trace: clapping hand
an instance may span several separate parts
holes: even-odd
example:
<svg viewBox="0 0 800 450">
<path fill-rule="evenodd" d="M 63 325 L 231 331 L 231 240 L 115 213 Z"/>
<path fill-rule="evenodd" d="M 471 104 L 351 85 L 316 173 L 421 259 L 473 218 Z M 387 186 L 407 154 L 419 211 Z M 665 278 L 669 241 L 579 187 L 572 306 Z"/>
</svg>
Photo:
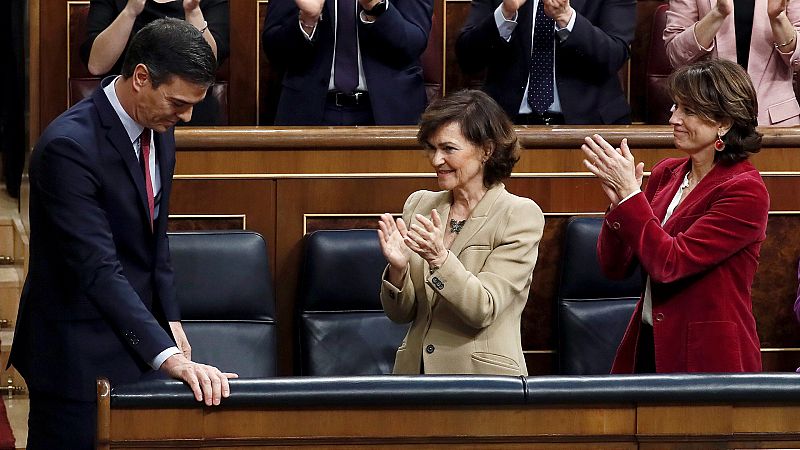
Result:
<svg viewBox="0 0 800 450">
<path fill-rule="evenodd" d="M 303 17 L 302 18 L 308 21 L 316 21 L 319 17 L 321 15 L 325 0 L 294 0 Z"/>
<path fill-rule="evenodd" d="M 637 165 L 628 146 L 627 139 L 623 139 L 619 148 L 615 148 L 596 133 L 591 137 L 585 137 L 585 143 L 580 147 L 586 157 L 583 162 L 586 168 L 601 180 L 603 190 L 615 207 L 621 200 L 639 189 L 642 183 L 644 164 L 640 161 Z"/>
<path fill-rule="evenodd" d="M 767 5 L 767 14 L 770 19 L 777 19 L 780 14 L 785 12 L 789 0 L 768 0 Z"/>
<path fill-rule="evenodd" d="M 545 14 L 555 20 L 559 28 L 565 28 L 571 19 L 572 11 L 569 0 L 539 0 L 544 2 L 543 6 Z"/>
<path fill-rule="evenodd" d="M 442 221 L 437 210 L 433 209 L 431 213 L 431 220 L 419 214 L 416 215 L 417 223 L 412 224 L 410 229 L 406 236 L 405 241 L 406 245 L 413 251 L 428 262 L 430 266 L 438 267 L 442 265 L 447 257 L 448 251 L 444 244 L 444 237 L 442 229 Z"/>
<path fill-rule="evenodd" d="M 716 7 L 715 5 L 715 10 L 724 17 L 729 16 L 733 11 L 732 0 L 717 0 Z M 770 4 L 774 0 L 769 0 Z"/>
<path fill-rule="evenodd" d="M 200 0 L 183 0 L 183 5 L 184 11 L 189 12 L 193 11 L 198 8 L 200 4 Z"/>
<path fill-rule="evenodd" d="M 507 20 L 511 20 L 519 9 L 525 4 L 526 0 L 503 0 L 501 10 L 504 16 Z"/>
</svg>

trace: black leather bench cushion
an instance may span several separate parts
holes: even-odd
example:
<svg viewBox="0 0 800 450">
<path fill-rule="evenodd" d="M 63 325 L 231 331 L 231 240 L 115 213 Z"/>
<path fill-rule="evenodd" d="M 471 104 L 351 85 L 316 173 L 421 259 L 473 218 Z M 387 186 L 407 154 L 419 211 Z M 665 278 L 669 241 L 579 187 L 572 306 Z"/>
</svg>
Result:
<svg viewBox="0 0 800 450">
<path fill-rule="evenodd" d="M 442 375 L 343 377 L 302 377 L 231 380 L 231 395 L 220 407 L 290 407 L 384 405 L 397 406 L 518 405 L 523 404 L 538 405 L 662 403 L 667 404 L 696 403 L 800 403 L 800 375 L 793 373 L 760 373 L 756 374 L 693 374 L 547 377 L 459 376 Z M 151 380 L 112 388 L 111 407 L 128 408 L 145 407 L 158 408 L 163 407 L 194 408 L 199 406 L 188 387 L 181 382 L 172 380 Z"/>
<path fill-rule="evenodd" d="M 424 376 L 376 376 L 335 378 L 331 377 L 297 377 L 247 380 L 243 379 L 231 380 L 231 396 L 223 402 L 223 406 L 273 407 L 300 406 L 414 405 L 429 406 L 456 405 L 499 405 L 522 404 L 526 401 L 522 377 L 428 375 Z M 177 407 L 190 408 L 199 406 L 188 387 L 181 382 L 172 380 L 153 380 L 112 388 L 111 407 Z"/>
<path fill-rule="evenodd" d="M 526 382 L 526 401 L 530 404 L 630 403 L 725 403 L 800 402 L 800 375 L 792 373 L 746 373 L 744 374 L 693 374 L 637 375 L 574 376 L 558 377 L 527 377 Z"/>
<path fill-rule="evenodd" d="M 277 376 L 276 360 L 274 353 L 276 346 L 276 330 L 274 326 L 265 326 L 263 322 L 235 321 L 224 321 L 202 322 L 182 321 L 183 326 L 192 347 L 192 359 L 197 362 L 214 365 L 224 372 L 235 372 L 241 377 L 262 378 Z"/>
<path fill-rule="evenodd" d="M 559 373 L 575 375 L 597 375 L 609 373 L 617 349 L 641 292 L 641 276 L 638 268 L 626 280 L 611 280 L 606 278 L 599 266 L 596 249 L 598 236 L 604 219 L 596 217 L 577 217 L 571 219 L 567 225 L 558 296 Z"/>
<path fill-rule="evenodd" d="M 396 351 L 407 331 L 408 326 L 396 324 L 390 321 L 382 311 L 303 314 L 300 329 L 301 348 L 308 349 L 302 353 L 303 374 L 319 376 L 350 375 L 369 375 L 390 374 L 392 370 Z"/>
</svg>

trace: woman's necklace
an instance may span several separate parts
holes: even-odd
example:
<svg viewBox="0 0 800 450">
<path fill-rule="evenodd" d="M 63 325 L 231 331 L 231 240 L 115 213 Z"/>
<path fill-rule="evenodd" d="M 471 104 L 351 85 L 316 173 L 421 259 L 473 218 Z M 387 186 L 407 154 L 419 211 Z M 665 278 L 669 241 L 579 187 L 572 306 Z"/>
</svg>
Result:
<svg viewBox="0 0 800 450">
<path fill-rule="evenodd" d="M 452 233 L 458 234 L 462 229 L 466 222 L 466 219 L 462 220 L 449 219 L 449 231 Z"/>
</svg>

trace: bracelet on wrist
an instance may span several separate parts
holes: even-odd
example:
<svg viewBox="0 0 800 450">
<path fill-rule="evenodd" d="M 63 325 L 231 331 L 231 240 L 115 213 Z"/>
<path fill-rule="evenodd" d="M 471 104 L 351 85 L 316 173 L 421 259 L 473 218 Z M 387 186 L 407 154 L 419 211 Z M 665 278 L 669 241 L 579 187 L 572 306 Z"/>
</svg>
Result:
<svg viewBox="0 0 800 450">
<path fill-rule="evenodd" d="M 796 36 L 796 32 L 787 43 L 779 43 L 775 42 L 774 45 L 775 48 L 780 50 L 782 48 L 790 45 L 795 42 Z"/>
<path fill-rule="evenodd" d="M 198 29 L 201 34 L 202 34 L 208 30 L 208 25 L 207 21 L 204 20 L 203 25 L 202 27 Z"/>
</svg>

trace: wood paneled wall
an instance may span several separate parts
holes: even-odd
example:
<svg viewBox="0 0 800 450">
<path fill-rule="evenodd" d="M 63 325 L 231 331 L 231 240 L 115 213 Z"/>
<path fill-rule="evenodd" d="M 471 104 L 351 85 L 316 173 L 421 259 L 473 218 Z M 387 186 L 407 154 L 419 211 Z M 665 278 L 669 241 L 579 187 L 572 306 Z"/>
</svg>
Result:
<svg viewBox="0 0 800 450">
<path fill-rule="evenodd" d="M 88 0 L 30 0 L 30 139 L 32 144 L 48 123 L 68 107 L 68 80 L 70 76 L 86 76 L 82 63 L 76 51 L 83 38 L 75 35 L 76 24 L 73 16 L 88 5 Z M 260 36 L 264 18 L 270 0 L 230 0 L 230 54 L 228 75 L 229 81 L 230 125 L 269 125 L 273 117 L 280 86 L 280 79 L 261 51 Z M 443 80 L 442 87 L 446 92 L 480 85 L 480 77 L 467 77 L 460 72 L 454 53 L 454 43 L 467 16 L 470 4 L 468 0 L 435 0 L 434 20 L 438 22 L 432 38 L 442 43 L 441 67 L 442 73 L 434 74 L 433 78 Z M 636 34 L 630 63 L 621 73 L 633 110 L 633 121 L 642 121 L 644 116 L 644 74 L 653 9 L 664 0 L 638 0 Z"/>
<path fill-rule="evenodd" d="M 385 212 L 399 213 L 408 194 L 419 189 L 436 189 L 436 181 L 416 141 L 414 128 L 312 128 L 308 129 L 230 128 L 177 130 L 176 134 L 179 150 L 171 215 L 245 215 L 247 228 L 261 232 L 268 241 L 276 290 L 281 374 L 292 374 L 294 298 L 298 287 L 303 235 L 309 229 L 373 226 L 378 215 Z M 585 135 L 597 131 L 615 142 L 627 136 L 637 157 L 645 162 L 647 168 L 665 157 L 679 155 L 672 147 L 672 130 L 662 126 L 631 126 L 627 127 L 525 127 L 518 129 L 525 149 L 513 176 L 506 182 L 509 191 L 534 199 L 546 213 L 546 228 L 535 273 L 534 286 L 523 319 L 523 345 L 531 374 L 556 373 L 556 348 L 555 305 L 564 223 L 574 214 L 601 214 L 608 204 L 595 179 L 582 171 L 580 145 Z M 800 361 L 800 331 L 791 309 L 797 285 L 796 270 L 800 252 L 800 239 L 795 231 L 800 227 L 800 161 L 800 129 L 765 130 L 765 149 L 753 158 L 765 178 L 771 197 L 771 218 L 754 291 L 754 308 L 762 341 L 765 366 L 768 370 L 793 370 Z"/>
</svg>

